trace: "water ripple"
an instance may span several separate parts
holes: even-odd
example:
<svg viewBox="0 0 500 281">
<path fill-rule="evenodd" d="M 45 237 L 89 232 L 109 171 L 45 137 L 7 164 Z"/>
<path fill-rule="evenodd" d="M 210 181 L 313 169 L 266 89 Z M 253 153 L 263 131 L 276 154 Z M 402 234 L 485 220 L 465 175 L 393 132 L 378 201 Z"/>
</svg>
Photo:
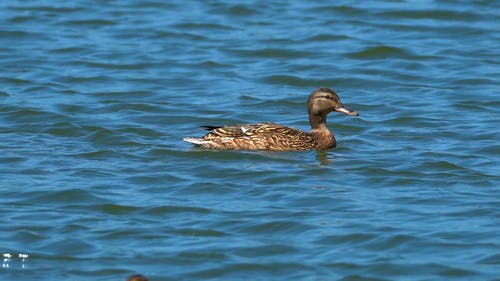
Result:
<svg viewBox="0 0 500 281">
<path fill-rule="evenodd" d="M 439 3 L 426 1 L 337 3 L 291 2 L 232 3 L 228 1 L 168 3 L 163 1 L 31 2 L 7 0 L 0 3 L 0 61 L 4 71 L 0 77 L 0 186 L 1 238 L 4 256 L 1 273 L 7 279 L 28 279 L 121 280 L 138 271 L 153 280 L 212 279 L 305 280 L 437 280 L 496 280 L 498 273 L 498 171 L 500 150 L 498 72 L 498 9 L 495 1 Z M 182 137 L 206 134 L 199 126 L 249 123 L 267 121 L 309 130 L 306 101 L 311 90 L 323 86 L 334 88 L 347 106 L 361 113 L 359 117 L 330 113 L 327 124 L 338 139 L 335 150 L 279 153 L 202 150 L 182 141 Z"/>
</svg>

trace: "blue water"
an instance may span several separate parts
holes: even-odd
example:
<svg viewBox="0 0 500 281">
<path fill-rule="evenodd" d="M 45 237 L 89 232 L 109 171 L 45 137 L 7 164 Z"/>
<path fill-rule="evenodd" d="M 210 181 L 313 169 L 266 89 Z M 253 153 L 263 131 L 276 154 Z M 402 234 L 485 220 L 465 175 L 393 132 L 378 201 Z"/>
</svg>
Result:
<svg viewBox="0 0 500 281">
<path fill-rule="evenodd" d="M 500 4 L 496 1 L 338 1 L 250 2 L 216 1 L 5 1 L 0 2 L 0 226 L 1 280 L 123 280 L 137 271 L 152 280 L 499 280 L 500 272 L 500 60 Z M 337 148 L 326 151 L 274 153 L 200 150 L 181 140 L 205 134 L 198 126 L 268 121 L 308 130 L 306 99 L 310 92 L 321 85 L 334 88 L 348 107 L 360 113 L 359 117 L 330 113 L 328 122 L 337 139 Z"/>
</svg>

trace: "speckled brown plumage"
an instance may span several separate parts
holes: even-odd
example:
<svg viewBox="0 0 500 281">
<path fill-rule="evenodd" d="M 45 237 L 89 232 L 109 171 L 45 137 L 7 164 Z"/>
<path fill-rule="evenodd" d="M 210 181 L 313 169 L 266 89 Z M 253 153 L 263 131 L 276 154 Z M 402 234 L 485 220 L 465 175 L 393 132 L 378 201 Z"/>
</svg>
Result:
<svg viewBox="0 0 500 281">
<path fill-rule="evenodd" d="M 332 133 L 326 126 L 326 117 L 329 112 L 336 111 L 351 115 L 358 115 L 357 113 L 345 108 L 334 91 L 328 88 L 319 88 L 310 95 L 308 102 L 309 117 L 311 125 L 311 131 L 307 132 L 273 123 L 246 124 L 225 126 L 202 126 L 210 132 L 201 138 L 184 138 L 184 140 L 205 148 L 212 149 L 237 150 L 259 150 L 282 151 L 319 150 L 325 150 L 336 146 L 336 140 Z"/>
</svg>

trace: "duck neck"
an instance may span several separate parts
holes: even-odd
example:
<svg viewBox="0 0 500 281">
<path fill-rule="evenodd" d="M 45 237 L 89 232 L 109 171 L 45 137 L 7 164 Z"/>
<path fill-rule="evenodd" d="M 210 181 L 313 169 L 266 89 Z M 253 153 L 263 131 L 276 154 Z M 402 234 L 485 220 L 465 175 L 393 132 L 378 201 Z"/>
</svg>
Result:
<svg viewBox="0 0 500 281">
<path fill-rule="evenodd" d="M 326 127 L 327 114 L 325 113 L 319 113 L 315 114 L 313 113 L 309 113 L 309 119 L 312 131 L 313 130 L 328 130 L 327 125 Z"/>
<path fill-rule="evenodd" d="M 311 133 L 314 137 L 316 141 L 316 149 L 328 149 L 336 146 L 336 141 L 334 136 L 332 132 L 327 128 L 326 123 L 326 113 L 324 114 L 318 113 L 320 114 L 310 114 Z"/>
</svg>

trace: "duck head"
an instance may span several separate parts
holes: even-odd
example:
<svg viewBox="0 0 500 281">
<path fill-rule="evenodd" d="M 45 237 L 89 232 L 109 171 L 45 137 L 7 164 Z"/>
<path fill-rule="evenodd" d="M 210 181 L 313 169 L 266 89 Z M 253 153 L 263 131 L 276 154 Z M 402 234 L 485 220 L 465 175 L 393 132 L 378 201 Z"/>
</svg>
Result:
<svg viewBox="0 0 500 281">
<path fill-rule="evenodd" d="M 311 125 L 313 129 L 319 129 L 326 128 L 326 117 L 329 112 L 335 111 L 349 115 L 356 116 L 360 115 L 356 112 L 351 110 L 345 107 L 336 93 L 332 89 L 328 88 L 319 88 L 312 92 L 309 97 L 308 104 L 309 117 Z"/>
</svg>

